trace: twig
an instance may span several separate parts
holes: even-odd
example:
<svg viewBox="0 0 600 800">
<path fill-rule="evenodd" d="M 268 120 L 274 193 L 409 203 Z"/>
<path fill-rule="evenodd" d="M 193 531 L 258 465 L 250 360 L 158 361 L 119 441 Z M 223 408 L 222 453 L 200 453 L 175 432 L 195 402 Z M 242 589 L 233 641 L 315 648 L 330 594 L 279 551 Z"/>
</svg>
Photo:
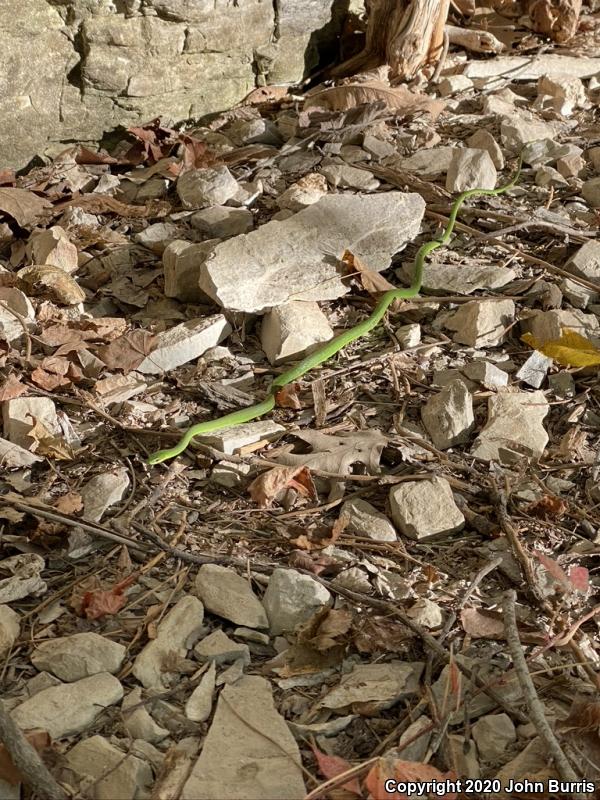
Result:
<svg viewBox="0 0 600 800">
<path fill-rule="evenodd" d="M 442 51 L 434 72 L 431 79 L 431 84 L 437 84 L 439 81 L 440 75 L 446 60 L 449 48 L 450 41 L 448 31 L 444 28 L 443 38 L 443 42 Z"/>
<path fill-rule="evenodd" d="M 537 694 L 533 681 L 529 672 L 519 637 L 515 610 L 516 594 L 515 590 L 508 590 L 503 597 L 504 621 L 507 641 L 513 661 L 514 668 L 518 678 L 532 722 L 552 757 L 562 780 L 576 783 L 579 779 L 563 751 L 546 718 L 543 706 Z M 585 794 L 576 792 L 570 796 L 584 800 Z"/>
<path fill-rule="evenodd" d="M 55 780 L 42 761 L 36 750 L 25 737 L 8 713 L 3 702 L 0 700 L 0 739 L 6 748 L 15 767 L 20 773 L 25 783 L 38 795 L 49 800 L 67 800 L 67 795 Z"/>
</svg>

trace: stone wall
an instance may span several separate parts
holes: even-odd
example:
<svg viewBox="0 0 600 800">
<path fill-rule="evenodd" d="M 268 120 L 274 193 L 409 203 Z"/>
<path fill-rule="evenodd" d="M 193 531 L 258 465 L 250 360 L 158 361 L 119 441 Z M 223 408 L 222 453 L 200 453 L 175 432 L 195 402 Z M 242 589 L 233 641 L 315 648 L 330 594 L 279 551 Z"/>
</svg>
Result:
<svg viewBox="0 0 600 800">
<path fill-rule="evenodd" d="M 242 99 L 254 86 L 266 83 L 293 83 L 300 80 L 318 63 L 320 51 L 333 43 L 350 0 L 0 0 L 0 167 L 24 167 L 34 155 L 54 155 L 71 142 L 97 143 L 118 126 L 144 122 L 159 115 L 176 122 L 223 110 Z"/>
</svg>

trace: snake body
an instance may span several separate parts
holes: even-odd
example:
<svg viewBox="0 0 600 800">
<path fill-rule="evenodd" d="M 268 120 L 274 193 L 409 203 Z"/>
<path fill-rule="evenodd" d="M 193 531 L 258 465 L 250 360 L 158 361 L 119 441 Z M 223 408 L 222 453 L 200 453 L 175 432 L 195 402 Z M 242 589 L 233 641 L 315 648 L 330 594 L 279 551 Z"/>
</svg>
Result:
<svg viewBox="0 0 600 800">
<path fill-rule="evenodd" d="M 500 195 L 515 185 L 520 176 L 522 161 L 520 156 L 516 171 L 507 183 L 495 189 L 473 189 L 462 192 L 453 203 L 447 225 L 439 238 L 427 242 L 421 246 L 416 255 L 412 282 L 408 288 L 389 290 L 382 295 L 370 316 L 355 326 L 343 332 L 275 378 L 271 384 L 269 395 L 261 402 L 215 419 L 196 424 L 190 427 L 173 447 L 157 451 L 148 457 L 148 464 L 156 464 L 176 457 L 183 453 L 195 437 L 211 433 L 254 420 L 267 414 L 275 408 L 275 396 L 278 390 L 296 380 L 327 360 L 349 344 L 364 336 L 380 323 L 390 305 L 396 300 L 413 298 L 419 294 L 422 284 L 425 260 L 434 250 L 447 244 L 452 234 L 460 208 L 468 198 L 483 195 Z"/>
</svg>

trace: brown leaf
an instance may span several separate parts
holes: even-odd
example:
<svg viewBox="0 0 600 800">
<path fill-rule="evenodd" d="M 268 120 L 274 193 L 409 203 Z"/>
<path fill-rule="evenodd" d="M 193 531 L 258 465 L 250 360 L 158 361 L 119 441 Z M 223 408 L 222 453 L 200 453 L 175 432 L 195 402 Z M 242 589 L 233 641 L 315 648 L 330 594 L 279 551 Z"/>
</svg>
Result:
<svg viewBox="0 0 600 800">
<path fill-rule="evenodd" d="M 55 302 L 64 305 L 75 305 L 85 300 L 85 292 L 73 278 L 61 268 L 49 265 L 32 265 L 21 269 L 17 274 L 18 284 L 28 295 L 42 295 Z"/>
<path fill-rule="evenodd" d="M 72 515 L 82 510 L 83 506 L 83 501 L 81 495 L 76 492 L 68 492 L 68 493 L 58 498 L 54 504 L 54 508 L 63 514 Z"/>
<path fill-rule="evenodd" d="M 572 588 L 567 574 L 557 562 L 548 556 L 541 552 L 535 550 L 534 554 L 546 570 L 556 582 L 559 588 L 563 591 L 568 591 Z"/>
<path fill-rule="evenodd" d="M 31 373 L 31 379 L 34 384 L 47 391 L 53 391 L 62 386 L 70 385 L 71 381 L 68 379 L 56 374 L 52 374 L 38 367 Z"/>
<path fill-rule="evenodd" d="M 397 288 L 390 283 L 379 273 L 371 270 L 356 256 L 351 251 L 346 250 L 342 257 L 342 261 L 347 267 L 352 274 L 357 273 L 365 290 L 372 295 L 377 295 Z"/>
<path fill-rule="evenodd" d="M 327 755 L 311 744 L 314 755 L 321 773 L 327 780 L 335 778 L 351 769 L 352 765 L 344 759 L 338 756 Z M 359 797 L 363 796 L 362 794 L 358 780 L 355 776 L 341 785 L 343 789 Z"/>
<path fill-rule="evenodd" d="M 567 718 L 558 723 L 559 729 L 563 732 L 569 731 L 592 732 L 597 732 L 600 728 L 600 702 L 579 701 L 574 703 Z"/>
<path fill-rule="evenodd" d="M 298 632 L 298 643 L 305 644 L 320 651 L 325 651 L 345 643 L 344 638 L 352 626 L 352 615 L 349 611 L 342 609 L 332 609 L 325 607 L 314 614 L 312 618 L 302 625 Z"/>
<path fill-rule="evenodd" d="M 153 351 L 157 340 L 156 336 L 146 330 L 136 329 L 119 337 L 106 346 L 95 349 L 97 356 L 106 364 L 109 369 L 118 369 L 127 374 L 141 364 L 144 359 Z"/>
<path fill-rule="evenodd" d="M 275 402 L 277 407 L 291 408 L 295 410 L 301 410 L 302 406 L 297 393 L 300 385 L 297 381 L 284 386 L 278 391 L 275 394 Z"/>
<path fill-rule="evenodd" d="M 21 227 L 25 227 L 35 221 L 37 217 L 43 213 L 45 209 L 52 205 L 49 201 L 38 196 L 28 190 L 17 188 L 3 188 L 0 188 L 0 210 L 13 218 Z"/>
<path fill-rule="evenodd" d="M 116 584 L 109 590 L 96 589 L 86 592 L 82 597 L 80 613 L 85 615 L 88 619 L 98 619 L 104 616 L 116 614 L 125 604 L 127 599 L 124 593 L 125 589 L 134 583 L 139 576 L 139 573 L 134 573 Z"/>
<path fill-rule="evenodd" d="M 317 500 L 317 493 L 309 469 L 303 466 L 298 467 L 276 467 L 260 475 L 247 487 L 253 501 L 263 508 L 270 506 L 281 491 L 287 488 L 292 488 L 302 496 Z"/>
<path fill-rule="evenodd" d="M 16 785 L 24 781 L 23 775 L 20 772 L 14 765 L 11 757 L 4 744 L 0 743 L 0 779 L 12 785 Z M 25 737 L 38 753 L 42 753 L 47 748 L 51 745 L 51 738 L 47 731 L 37 728 L 25 732 Z"/>
<path fill-rule="evenodd" d="M 294 432 L 295 437 L 309 444 L 313 449 L 313 453 L 305 454 L 287 453 L 280 456 L 276 459 L 285 464 L 298 466 L 302 465 L 314 469 L 318 469 L 334 475 L 346 475 L 351 473 L 352 466 L 357 463 L 365 465 L 370 475 L 379 472 L 379 461 L 383 448 L 388 440 L 380 431 L 373 429 L 369 429 L 361 431 L 333 435 L 314 430 L 306 430 Z"/>
<path fill-rule="evenodd" d="M 0 402 L 11 400 L 28 393 L 29 387 L 21 383 L 19 378 L 12 374 L 0 385 Z"/>
<path fill-rule="evenodd" d="M 426 95 L 412 92 L 404 86 L 391 87 L 382 81 L 373 80 L 362 83 L 348 84 L 322 89 L 318 88 L 306 97 L 303 110 L 314 107 L 329 109 L 333 111 L 344 111 L 363 104 L 370 104 L 382 101 L 388 108 L 404 114 L 411 114 L 419 111 L 428 112 L 434 120 L 446 106 L 444 101 L 434 99 Z"/>
<path fill-rule="evenodd" d="M 377 653 L 401 652 L 406 650 L 407 644 L 414 636 L 411 631 L 399 622 L 388 618 L 367 615 L 357 618 L 354 633 L 354 644 L 359 652 L 368 654 Z"/>
<path fill-rule="evenodd" d="M 340 562 L 335 558 L 321 554 L 309 553 L 299 549 L 291 551 L 288 559 L 288 563 L 291 567 L 295 567 L 317 575 L 324 573 L 336 573 L 341 571 Z"/>
<path fill-rule="evenodd" d="M 566 502 L 560 498 L 553 495 L 545 495 L 538 500 L 531 503 L 525 508 L 526 513 L 532 516 L 545 520 L 560 519 L 565 513 L 568 507 Z"/>
</svg>

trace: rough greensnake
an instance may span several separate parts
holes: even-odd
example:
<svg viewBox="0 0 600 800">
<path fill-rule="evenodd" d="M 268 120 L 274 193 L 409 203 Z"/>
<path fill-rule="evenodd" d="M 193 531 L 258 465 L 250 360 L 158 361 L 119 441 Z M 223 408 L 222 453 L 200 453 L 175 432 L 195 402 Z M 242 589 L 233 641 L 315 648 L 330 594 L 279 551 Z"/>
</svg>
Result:
<svg viewBox="0 0 600 800">
<path fill-rule="evenodd" d="M 460 208 L 467 198 L 482 195 L 500 195 L 515 185 L 519 178 L 522 164 L 521 155 L 515 173 L 505 185 L 494 189 L 473 189 L 462 192 L 453 203 L 447 224 L 440 237 L 423 244 L 418 251 L 415 260 L 413 278 L 410 287 L 386 291 L 381 297 L 370 316 L 355 326 L 343 332 L 275 378 L 271 384 L 268 396 L 261 402 L 215 419 L 193 425 L 183 435 L 173 447 L 157 451 L 148 457 L 148 464 L 153 465 L 176 457 L 183 453 L 195 437 L 216 432 L 225 428 L 242 424 L 263 416 L 275 408 L 277 391 L 301 377 L 333 356 L 349 344 L 365 335 L 376 327 L 381 321 L 392 302 L 399 299 L 410 299 L 418 295 L 422 285 L 425 260 L 432 251 L 447 244 L 452 234 Z"/>
</svg>

